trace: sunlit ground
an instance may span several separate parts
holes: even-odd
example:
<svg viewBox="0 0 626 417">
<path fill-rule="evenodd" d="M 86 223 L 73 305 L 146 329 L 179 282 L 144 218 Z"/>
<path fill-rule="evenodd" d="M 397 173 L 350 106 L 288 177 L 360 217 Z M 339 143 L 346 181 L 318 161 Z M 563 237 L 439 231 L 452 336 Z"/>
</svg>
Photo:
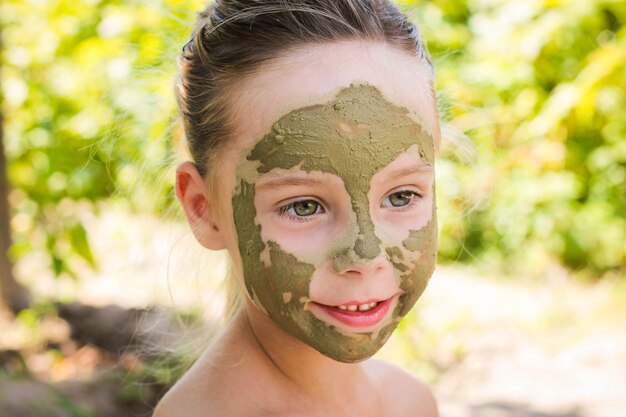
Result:
<svg viewBox="0 0 626 417">
<path fill-rule="evenodd" d="M 378 356 L 413 371 L 432 386 L 439 399 L 442 417 L 625 417 L 626 411 L 626 286 L 604 281 L 596 285 L 573 283 L 562 270 L 554 269 L 542 281 L 481 276 L 460 265 L 440 267 L 414 309 Z M 52 276 L 39 254 L 28 255 L 17 265 L 16 274 L 35 294 L 38 300 L 78 301 L 97 306 L 116 304 L 127 308 L 160 305 L 179 310 L 197 312 L 207 320 L 219 319 L 225 306 L 221 280 L 226 270 L 226 260 L 222 254 L 205 252 L 197 245 L 186 224 L 168 223 L 144 216 L 131 217 L 123 210 L 111 205 L 102 208 L 99 218 L 87 211 L 83 215 L 99 265 L 97 272 L 84 268 L 80 281 Z M 55 365 L 55 357 L 32 357 L 28 365 L 37 375 L 57 381 L 82 375 L 98 360 L 98 352 L 84 348 L 77 352 L 71 364 Z M 67 337 L 68 328 L 61 320 L 48 323 L 44 335 L 32 335 L 36 330 L 23 319 L 0 338 L 0 349 L 20 348 L 42 337 L 50 339 Z"/>
</svg>

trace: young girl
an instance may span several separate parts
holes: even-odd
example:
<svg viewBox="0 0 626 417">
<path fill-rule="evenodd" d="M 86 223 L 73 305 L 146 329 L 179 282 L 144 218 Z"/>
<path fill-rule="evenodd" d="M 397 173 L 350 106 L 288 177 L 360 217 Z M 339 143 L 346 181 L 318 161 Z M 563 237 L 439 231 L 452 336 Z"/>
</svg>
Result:
<svg viewBox="0 0 626 417">
<path fill-rule="evenodd" d="M 435 267 L 437 235 L 434 198 L 434 153 L 439 141 L 439 127 L 433 88 L 433 74 L 415 26 L 387 0 L 217 0 L 202 13 L 191 41 L 183 49 L 177 95 L 193 160 L 177 167 L 176 191 L 197 240 L 209 250 L 227 250 L 232 258 L 233 277 L 242 295 L 239 309 L 223 333 L 174 387 L 164 396 L 155 413 L 155 417 L 194 416 L 437 416 L 436 405 L 429 388 L 403 370 L 369 358 L 379 350 L 422 293 Z"/>
</svg>

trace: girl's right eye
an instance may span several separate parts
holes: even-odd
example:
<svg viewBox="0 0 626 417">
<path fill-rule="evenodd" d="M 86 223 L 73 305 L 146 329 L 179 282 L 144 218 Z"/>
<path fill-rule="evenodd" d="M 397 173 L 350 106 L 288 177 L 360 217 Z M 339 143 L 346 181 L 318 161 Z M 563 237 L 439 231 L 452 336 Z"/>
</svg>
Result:
<svg viewBox="0 0 626 417">
<path fill-rule="evenodd" d="M 314 200 L 300 200 L 288 204 L 279 208 L 279 215 L 286 215 L 292 218 L 301 219 L 312 216 L 316 214 L 323 213 L 324 210 L 321 204 Z"/>
</svg>

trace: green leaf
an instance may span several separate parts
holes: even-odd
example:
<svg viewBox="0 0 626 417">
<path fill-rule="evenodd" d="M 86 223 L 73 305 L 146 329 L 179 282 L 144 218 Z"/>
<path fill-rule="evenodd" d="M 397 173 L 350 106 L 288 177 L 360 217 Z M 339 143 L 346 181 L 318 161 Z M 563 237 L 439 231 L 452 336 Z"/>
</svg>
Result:
<svg viewBox="0 0 626 417">
<path fill-rule="evenodd" d="M 81 256 L 93 269 L 97 268 L 97 264 L 94 257 L 87 237 L 87 233 L 84 227 L 80 224 L 76 224 L 68 229 L 68 233 L 70 240 L 72 248 L 74 252 Z"/>
</svg>

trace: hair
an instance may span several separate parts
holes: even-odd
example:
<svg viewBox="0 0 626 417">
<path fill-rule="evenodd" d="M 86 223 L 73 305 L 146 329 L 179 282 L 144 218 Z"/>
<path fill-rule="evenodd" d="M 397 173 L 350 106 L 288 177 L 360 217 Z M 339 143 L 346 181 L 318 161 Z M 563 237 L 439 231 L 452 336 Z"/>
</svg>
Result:
<svg viewBox="0 0 626 417">
<path fill-rule="evenodd" d="M 418 28 L 388 0 L 216 0 L 200 13 L 191 38 L 183 48 L 179 63 L 179 73 L 174 87 L 180 114 L 182 118 L 191 157 L 201 175 L 205 176 L 214 164 L 215 159 L 233 134 L 234 128 L 228 103 L 228 91 L 236 82 L 260 69 L 265 64 L 289 50 L 308 44 L 350 40 L 362 40 L 383 41 L 425 62 L 433 69 L 422 43 Z"/>
<path fill-rule="evenodd" d="M 200 13 L 190 39 L 183 47 L 179 62 L 179 71 L 175 84 L 175 93 L 186 136 L 188 147 L 195 165 L 201 175 L 208 178 L 209 189 L 216 179 L 215 168 L 217 159 L 235 132 L 233 111 L 229 106 L 229 93 L 237 83 L 287 52 L 308 44 L 319 44 L 351 40 L 384 42 L 425 63 L 432 73 L 432 65 L 421 40 L 418 28 L 390 0 L 216 0 Z M 242 302 L 240 291 L 233 279 L 226 279 L 227 306 L 224 315 L 227 320 L 234 316 Z M 436 101 L 431 79 L 431 97 Z"/>
</svg>

